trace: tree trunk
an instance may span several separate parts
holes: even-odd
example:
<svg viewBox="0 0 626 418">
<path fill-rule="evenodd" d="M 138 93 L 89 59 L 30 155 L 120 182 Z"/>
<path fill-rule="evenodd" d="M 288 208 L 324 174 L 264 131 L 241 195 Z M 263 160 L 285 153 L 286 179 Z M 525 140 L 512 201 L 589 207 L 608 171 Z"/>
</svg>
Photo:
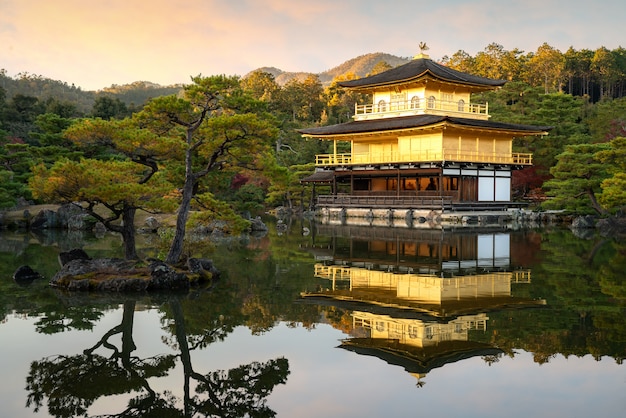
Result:
<svg viewBox="0 0 626 418">
<path fill-rule="evenodd" d="M 125 207 L 123 211 L 122 222 L 122 228 L 121 232 L 123 240 L 125 255 L 125 259 L 137 259 L 135 236 L 135 229 L 134 220 L 136 211 L 136 207 Z"/>
<path fill-rule="evenodd" d="M 193 373 L 193 369 L 191 361 L 190 351 L 187 338 L 184 313 L 179 299 L 173 298 L 170 302 L 175 325 L 175 333 L 180 351 L 180 358 L 183 366 L 184 378 L 184 417 L 191 417 L 191 410 L 190 379 Z M 211 390 L 208 386 L 206 390 Z"/>
<path fill-rule="evenodd" d="M 193 196 L 194 180 L 192 162 L 192 151 L 188 149 L 186 152 L 186 169 L 185 182 L 183 187 L 182 200 L 178 212 L 176 224 L 176 229 L 174 238 L 167 256 L 165 262 L 169 264 L 177 264 L 182 254 L 184 239 L 186 231 L 186 224 L 191 205 L 191 201 Z"/>
<path fill-rule="evenodd" d="M 606 215 L 608 212 L 601 206 L 597 200 L 594 191 L 591 189 L 587 189 L 587 194 L 591 200 L 592 206 L 597 213 L 601 215 Z"/>
</svg>

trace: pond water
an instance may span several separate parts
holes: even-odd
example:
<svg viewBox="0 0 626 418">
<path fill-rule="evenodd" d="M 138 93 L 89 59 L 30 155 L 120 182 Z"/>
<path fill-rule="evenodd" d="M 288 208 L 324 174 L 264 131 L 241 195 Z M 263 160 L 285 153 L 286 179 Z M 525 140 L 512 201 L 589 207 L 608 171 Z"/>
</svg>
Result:
<svg viewBox="0 0 626 418">
<path fill-rule="evenodd" d="M 120 241 L 114 236 L 97 239 L 58 233 L 39 235 L 11 232 L 0 233 L 0 416 L 5 417 L 271 417 L 390 417 L 427 415 L 431 417 L 625 417 L 626 409 L 626 261 L 626 243 L 598 237 L 579 238 L 567 230 L 511 231 L 504 230 L 456 231 L 413 230 L 316 225 L 299 221 L 272 227 L 267 235 L 193 250 L 214 260 L 223 276 L 211 286 L 180 294 L 106 294 L 66 293 L 49 288 L 45 279 L 18 286 L 11 277 L 16 268 L 27 263 L 49 280 L 58 268 L 57 253 L 80 246 L 93 256 L 120 256 Z M 158 249 L 144 236 L 142 256 L 159 256 Z"/>
</svg>

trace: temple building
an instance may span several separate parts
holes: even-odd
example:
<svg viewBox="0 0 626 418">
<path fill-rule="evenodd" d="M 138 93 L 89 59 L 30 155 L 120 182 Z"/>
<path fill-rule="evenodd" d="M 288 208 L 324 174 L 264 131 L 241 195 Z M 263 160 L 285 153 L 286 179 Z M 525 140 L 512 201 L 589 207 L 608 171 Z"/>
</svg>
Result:
<svg viewBox="0 0 626 418">
<path fill-rule="evenodd" d="M 348 338 L 344 339 L 339 347 L 359 354 L 378 357 L 391 365 L 400 366 L 420 380 L 433 370 L 468 358 L 498 356 L 503 353 L 501 349 L 475 337 L 493 332 L 488 326 L 490 313 L 513 310 L 543 308 L 547 301 L 523 296 L 529 291 L 521 289 L 531 284 L 531 271 L 520 266 L 511 234 L 499 231 L 487 232 L 451 233 L 447 231 L 348 226 L 327 226 L 321 225 L 317 245 L 308 249 L 318 262 L 314 265 L 315 278 L 323 281 L 315 290 L 301 294 L 301 301 L 322 306 L 331 306 L 350 313 L 352 321 Z"/>
<path fill-rule="evenodd" d="M 512 145 L 514 137 L 546 135 L 552 127 L 503 123 L 490 120 L 488 104 L 472 103 L 472 94 L 496 89 L 505 84 L 505 80 L 495 80 L 459 72 L 432 61 L 426 54 L 420 54 L 408 63 L 372 76 L 338 83 L 342 87 L 372 96 L 372 103 L 356 106 L 353 120 L 346 123 L 299 130 L 303 137 L 333 141 L 333 153 L 316 156 L 316 172 L 301 182 L 330 185 L 330 194 L 317 196 L 316 208 L 327 214 L 339 213 L 343 216 L 377 216 L 375 211 L 399 210 L 402 217 L 420 210 L 444 212 L 468 210 L 505 210 L 517 205 L 511 198 L 512 171 L 532 165 L 532 154 L 513 152 Z M 340 142 L 350 143 L 350 153 L 338 152 Z"/>
</svg>

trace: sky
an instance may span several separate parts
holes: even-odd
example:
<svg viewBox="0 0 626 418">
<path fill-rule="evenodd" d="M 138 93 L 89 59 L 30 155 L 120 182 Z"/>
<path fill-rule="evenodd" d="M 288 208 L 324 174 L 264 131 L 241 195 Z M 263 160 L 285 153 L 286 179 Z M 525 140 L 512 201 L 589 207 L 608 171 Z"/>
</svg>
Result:
<svg viewBox="0 0 626 418">
<path fill-rule="evenodd" d="M 563 52 L 572 46 L 575 50 L 626 47 L 626 33 L 623 29 L 626 3 L 622 0 L 316 0 L 0 0 L 0 66 L 10 78 L 24 72 L 73 84 L 85 90 L 99 90 L 115 84 L 121 85 L 139 81 L 148 81 L 164 85 L 190 82 L 190 77 L 198 75 L 244 75 L 261 67 L 275 67 L 284 71 L 323 72 L 364 54 L 382 52 L 410 58 L 418 53 L 420 41 L 428 45 L 431 58 L 437 60 L 461 50 L 473 56 L 494 42 L 509 50 L 518 49 L 526 53 L 535 52 L 544 42 Z"/>
</svg>

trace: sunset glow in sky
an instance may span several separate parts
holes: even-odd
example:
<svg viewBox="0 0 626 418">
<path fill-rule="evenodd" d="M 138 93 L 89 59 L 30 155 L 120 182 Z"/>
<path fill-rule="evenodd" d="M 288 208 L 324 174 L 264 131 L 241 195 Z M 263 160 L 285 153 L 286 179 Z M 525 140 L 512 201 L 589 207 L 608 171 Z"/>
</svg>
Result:
<svg viewBox="0 0 626 418">
<path fill-rule="evenodd" d="M 571 46 L 578 50 L 626 47 L 626 33 L 623 28 L 626 4 L 623 0 L 525 0 L 521 1 L 479 0 L 190 0 L 0 0 L 0 66 L 11 78 L 23 71 L 80 86 L 83 90 L 98 90 L 113 84 L 124 84 L 142 80 L 161 84 L 188 83 L 192 75 L 243 75 L 262 66 L 277 67 L 284 71 L 322 72 L 363 54 L 381 52 L 409 58 L 419 52 L 418 44 L 423 41 L 430 47 L 429 54 L 435 60 L 463 49 L 473 56 L 494 41 L 508 50 L 518 48 L 526 53 L 535 51 L 544 42 L 564 52 Z"/>
</svg>

